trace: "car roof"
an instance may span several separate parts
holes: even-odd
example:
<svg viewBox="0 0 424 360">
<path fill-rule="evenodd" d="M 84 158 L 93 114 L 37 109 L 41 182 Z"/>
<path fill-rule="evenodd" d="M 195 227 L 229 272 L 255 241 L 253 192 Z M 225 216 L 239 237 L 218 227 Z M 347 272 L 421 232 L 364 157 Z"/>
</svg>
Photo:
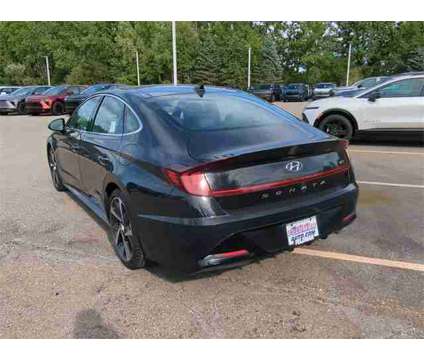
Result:
<svg viewBox="0 0 424 360">
<path fill-rule="evenodd" d="M 162 96 L 184 94 L 194 93 L 196 88 L 200 85 L 188 85 L 151 85 L 135 87 L 123 88 L 116 88 L 104 91 L 98 93 L 119 95 L 124 97 L 128 96 L 135 95 L 146 98 Z M 205 85 L 204 87 L 206 92 L 221 93 L 242 93 L 241 90 L 234 89 L 226 87 L 212 86 Z"/>
<path fill-rule="evenodd" d="M 424 72 L 423 74 L 405 75 L 393 76 L 391 77 L 387 76 L 388 79 L 386 81 L 378 83 L 378 84 L 370 88 L 366 89 L 365 89 L 354 96 L 355 98 L 361 96 L 366 93 L 369 92 L 373 91 L 375 89 L 387 84 L 401 80 L 417 78 L 423 78 L 424 76 Z"/>
</svg>

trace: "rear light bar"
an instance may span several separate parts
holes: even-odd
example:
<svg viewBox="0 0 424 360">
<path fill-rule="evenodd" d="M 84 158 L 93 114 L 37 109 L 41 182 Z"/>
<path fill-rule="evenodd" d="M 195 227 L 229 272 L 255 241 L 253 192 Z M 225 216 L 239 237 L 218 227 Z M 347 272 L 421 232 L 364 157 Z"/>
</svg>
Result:
<svg viewBox="0 0 424 360">
<path fill-rule="evenodd" d="M 178 173 L 172 170 L 164 169 L 164 172 L 170 182 L 182 190 L 192 195 L 201 196 L 208 196 L 217 197 L 232 196 L 255 192 L 267 190 L 274 188 L 286 186 L 317 179 L 337 174 L 343 173 L 349 170 L 350 164 L 338 166 L 332 169 L 312 174 L 294 178 L 282 180 L 274 182 L 248 186 L 244 187 L 230 189 L 216 190 L 211 189 L 204 173 L 198 170 L 193 172 L 189 171 L 181 173 Z"/>
</svg>

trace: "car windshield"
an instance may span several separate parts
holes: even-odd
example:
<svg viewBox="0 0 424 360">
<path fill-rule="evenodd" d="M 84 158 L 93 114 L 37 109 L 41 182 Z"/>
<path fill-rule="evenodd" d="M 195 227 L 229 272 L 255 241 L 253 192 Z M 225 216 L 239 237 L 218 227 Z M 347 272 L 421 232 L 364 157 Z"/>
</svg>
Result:
<svg viewBox="0 0 424 360">
<path fill-rule="evenodd" d="M 23 88 L 16 90 L 11 94 L 13 95 L 25 95 L 31 93 L 31 92 L 34 88 L 32 87 L 30 88 Z"/>
<path fill-rule="evenodd" d="M 286 87 L 289 89 L 298 89 L 302 86 L 299 84 L 291 84 Z"/>
<path fill-rule="evenodd" d="M 99 85 L 94 85 L 89 87 L 82 92 L 81 94 L 86 95 L 91 95 L 97 92 L 103 90 L 108 89 L 112 86 L 109 84 L 97 84 Z"/>
<path fill-rule="evenodd" d="M 51 88 L 43 93 L 43 95 L 58 95 L 62 93 L 67 87 L 65 86 L 58 86 Z"/>
<path fill-rule="evenodd" d="M 170 120 L 188 130 L 200 131 L 225 130 L 262 126 L 267 126 L 273 124 L 281 123 L 281 116 L 269 109 L 267 104 L 263 105 L 256 100 L 227 94 L 206 93 L 202 98 L 196 94 L 183 94 L 154 97 L 147 100 L 155 111 L 161 118 Z"/>
<path fill-rule="evenodd" d="M 320 83 L 316 85 L 315 88 L 321 89 L 334 88 L 336 87 L 336 85 L 331 83 Z"/>
</svg>

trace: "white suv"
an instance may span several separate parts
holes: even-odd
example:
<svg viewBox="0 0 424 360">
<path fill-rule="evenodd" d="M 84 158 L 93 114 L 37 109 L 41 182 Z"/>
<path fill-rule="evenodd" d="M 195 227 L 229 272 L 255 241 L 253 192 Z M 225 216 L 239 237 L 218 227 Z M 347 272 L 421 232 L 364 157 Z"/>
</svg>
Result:
<svg viewBox="0 0 424 360">
<path fill-rule="evenodd" d="M 312 102 L 305 107 L 302 117 L 304 121 L 326 132 L 341 138 L 350 139 L 355 133 L 376 131 L 381 132 L 407 130 L 411 132 L 424 133 L 424 73 L 420 75 L 406 75 L 395 77 L 374 87 L 356 92 L 348 96 L 332 97 Z"/>
</svg>

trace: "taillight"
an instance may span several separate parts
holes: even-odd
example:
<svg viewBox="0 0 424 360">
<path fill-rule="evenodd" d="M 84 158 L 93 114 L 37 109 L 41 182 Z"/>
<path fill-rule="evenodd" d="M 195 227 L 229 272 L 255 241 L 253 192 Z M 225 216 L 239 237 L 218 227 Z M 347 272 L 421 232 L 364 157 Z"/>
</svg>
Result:
<svg viewBox="0 0 424 360">
<path fill-rule="evenodd" d="M 170 182 L 174 185 L 190 194 L 200 196 L 212 196 L 212 191 L 208 183 L 205 175 L 201 172 L 193 172 L 179 173 L 165 168 L 164 172 Z"/>
</svg>

